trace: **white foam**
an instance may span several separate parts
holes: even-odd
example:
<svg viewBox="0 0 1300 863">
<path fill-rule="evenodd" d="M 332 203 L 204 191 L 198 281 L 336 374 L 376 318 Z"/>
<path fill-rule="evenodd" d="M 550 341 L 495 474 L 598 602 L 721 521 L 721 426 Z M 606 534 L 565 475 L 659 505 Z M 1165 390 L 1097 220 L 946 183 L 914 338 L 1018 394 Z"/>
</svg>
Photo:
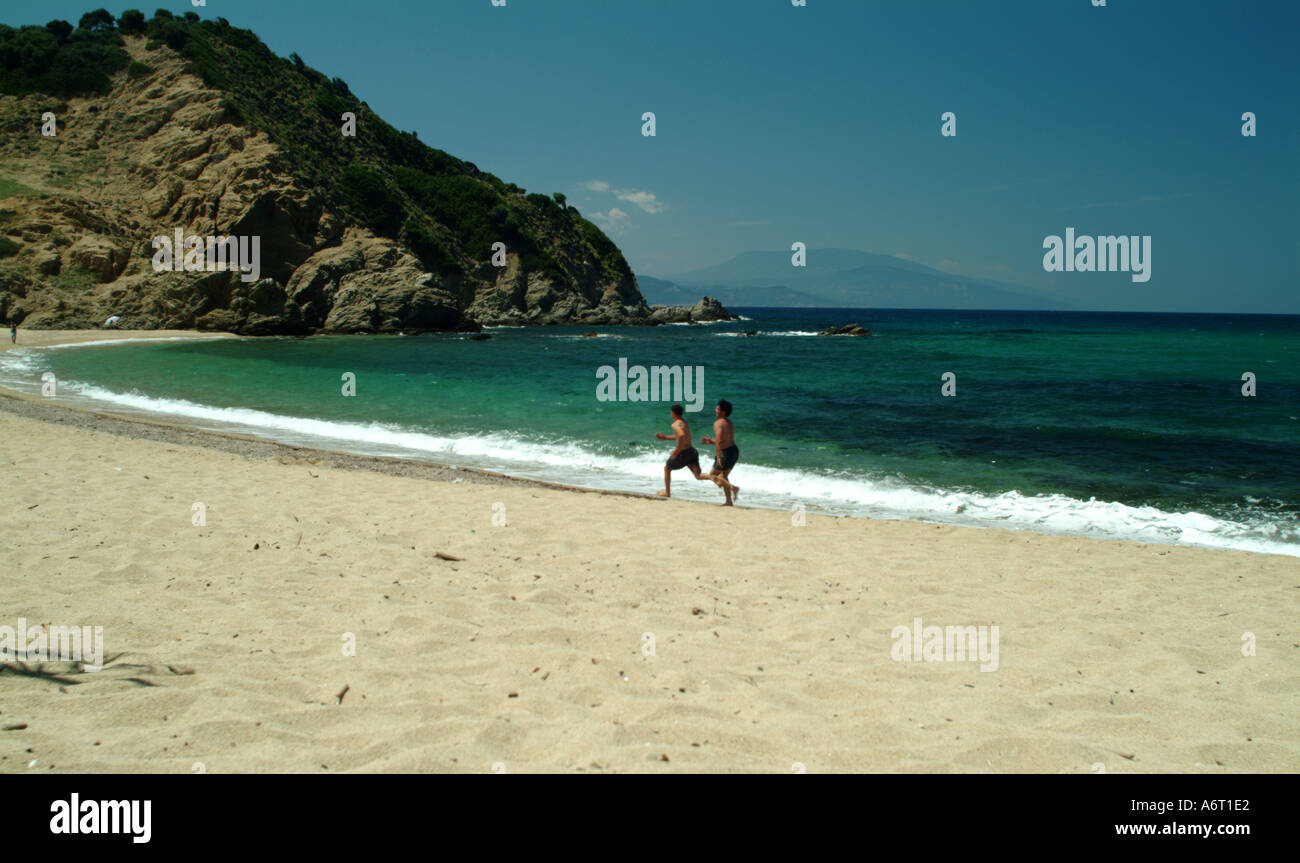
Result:
<svg viewBox="0 0 1300 863">
<path fill-rule="evenodd" d="M 0 352 L 0 386 L 24 392 L 40 391 L 40 382 L 36 378 L 37 373 L 46 370 L 49 366 L 40 358 L 44 352 L 89 347 L 102 347 L 150 342 L 203 341 L 210 339 L 200 336 L 171 336 L 167 337 L 136 337 L 87 341 L 53 345 L 23 346 Z"/>
<path fill-rule="evenodd" d="M 7 377 L 11 375 L 26 375 L 43 367 L 38 354 L 28 347 L 0 352 L 0 375 Z"/>
<path fill-rule="evenodd" d="M 547 335 L 546 338 L 570 341 L 576 341 L 594 338 L 601 339 L 626 340 L 630 337 L 621 334 L 605 333 L 598 333 L 592 336 L 577 334 L 565 334 Z"/>
<path fill-rule="evenodd" d="M 674 322 L 667 322 L 658 326 L 671 326 L 702 327 L 714 326 L 732 322 L 729 320 L 720 320 L 702 321 Z"/>
<path fill-rule="evenodd" d="M 199 336 L 172 336 L 168 337 L 133 337 L 121 339 L 113 339 L 78 342 L 41 346 L 32 346 L 31 350 L 58 350 L 76 348 L 132 344 L 144 342 L 202 341 L 209 341 L 213 339 Z"/>
<path fill-rule="evenodd" d="M 797 337 L 816 336 L 820 334 L 812 331 L 757 331 L 754 336 L 791 337 Z M 716 333 L 712 335 L 723 337 L 739 337 L 748 335 L 744 332 L 729 332 L 727 333 Z"/>
</svg>

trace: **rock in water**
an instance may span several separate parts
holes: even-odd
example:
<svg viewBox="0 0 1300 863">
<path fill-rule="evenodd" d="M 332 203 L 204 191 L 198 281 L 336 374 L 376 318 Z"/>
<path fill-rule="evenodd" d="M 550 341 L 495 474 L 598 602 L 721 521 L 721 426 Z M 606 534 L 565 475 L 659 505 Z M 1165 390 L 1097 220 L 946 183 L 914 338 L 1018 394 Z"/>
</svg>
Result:
<svg viewBox="0 0 1300 863">
<path fill-rule="evenodd" d="M 650 307 L 650 323 L 658 324 L 671 323 L 698 323 L 702 322 L 736 320 L 737 316 L 730 314 L 716 298 L 706 296 L 693 306 L 675 306 L 657 305 Z"/>
<path fill-rule="evenodd" d="M 737 316 L 731 315 L 715 297 L 704 296 L 701 301 L 691 308 L 692 320 L 699 322 L 736 320 Z"/>
<path fill-rule="evenodd" d="M 855 323 L 843 326 L 827 328 L 817 334 L 821 336 L 835 336 L 839 335 L 860 336 L 872 336 L 872 331 Z"/>
</svg>

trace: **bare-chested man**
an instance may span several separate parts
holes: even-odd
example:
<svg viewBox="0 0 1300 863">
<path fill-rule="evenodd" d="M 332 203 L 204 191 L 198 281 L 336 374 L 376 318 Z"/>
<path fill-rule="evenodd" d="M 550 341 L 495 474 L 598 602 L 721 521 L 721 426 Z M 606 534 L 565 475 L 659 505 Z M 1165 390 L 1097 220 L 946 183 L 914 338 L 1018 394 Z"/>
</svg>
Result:
<svg viewBox="0 0 1300 863">
<path fill-rule="evenodd" d="M 725 399 L 719 401 L 715 409 L 714 438 L 704 435 L 701 439 L 703 444 L 715 446 L 716 452 L 715 462 L 710 472 L 698 478 L 703 479 L 711 479 L 723 489 L 726 500 L 725 505 L 730 506 L 738 495 L 740 489 L 729 482 L 729 475 L 739 458 L 739 450 L 735 443 L 734 427 L 729 417 L 732 411 L 732 404 Z"/>
<path fill-rule="evenodd" d="M 655 433 L 658 440 L 676 440 L 676 445 L 664 467 L 665 489 L 656 493 L 663 497 L 670 497 L 672 471 L 686 466 L 697 479 L 705 479 L 700 470 L 698 453 L 693 446 L 690 429 L 683 417 L 684 408 L 680 405 L 674 405 L 669 409 L 672 416 L 672 434 Z"/>
</svg>

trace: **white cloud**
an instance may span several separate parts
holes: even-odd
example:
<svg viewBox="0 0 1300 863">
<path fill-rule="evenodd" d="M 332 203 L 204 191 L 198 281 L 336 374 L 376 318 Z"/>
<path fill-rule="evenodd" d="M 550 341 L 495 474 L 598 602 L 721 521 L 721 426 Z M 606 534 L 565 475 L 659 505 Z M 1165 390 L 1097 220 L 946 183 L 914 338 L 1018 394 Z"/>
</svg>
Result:
<svg viewBox="0 0 1300 863">
<path fill-rule="evenodd" d="M 627 228 L 632 226 L 630 218 L 626 212 L 617 207 L 613 207 L 606 213 L 597 212 L 592 214 L 592 220 L 601 228 L 611 233 L 622 234 Z"/>
<path fill-rule="evenodd" d="M 619 199 L 635 204 L 648 213 L 654 214 L 662 212 L 666 206 L 658 201 L 655 194 L 647 191 L 619 190 L 615 193 Z"/>
<path fill-rule="evenodd" d="M 637 206 L 647 213 L 654 214 L 661 213 L 666 209 L 666 205 L 660 201 L 654 193 L 642 190 L 626 189 L 613 189 L 609 183 L 601 180 L 587 180 L 578 187 L 586 191 L 604 194 L 612 192 L 619 200 L 628 202 Z"/>
</svg>

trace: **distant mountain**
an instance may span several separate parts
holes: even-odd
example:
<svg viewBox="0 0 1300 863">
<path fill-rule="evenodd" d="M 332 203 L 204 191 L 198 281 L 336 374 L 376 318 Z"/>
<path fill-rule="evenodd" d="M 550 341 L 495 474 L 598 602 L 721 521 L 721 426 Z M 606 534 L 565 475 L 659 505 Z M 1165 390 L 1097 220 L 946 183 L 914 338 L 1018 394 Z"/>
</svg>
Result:
<svg viewBox="0 0 1300 863">
<path fill-rule="evenodd" d="M 659 304 L 668 305 L 677 305 L 691 302 L 691 294 L 672 282 L 647 276 L 638 275 L 636 278 L 638 286 L 647 303 L 653 305 Z"/>
<path fill-rule="evenodd" d="M 800 281 L 815 280 L 826 275 L 869 265 L 894 266 L 900 269 L 925 270 L 931 269 L 905 259 L 847 249 L 826 248 L 809 250 L 807 267 L 797 268 L 791 265 L 791 252 L 780 251 L 745 252 L 723 263 L 675 275 L 668 276 L 668 280 L 681 284 L 692 283 L 743 284 L 788 284 Z"/>
<path fill-rule="evenodd" d="M 744 304 L 752 306 L 785 307 L 814 307 L 822 304 L 817 298 L 809 294 L 779 286 L 775 287 L 748 287 L 735 291 L 723 287 L 722 292 L 734 296 L 743 296 Z M 655 305 L 691 305 L 700 295 L 694 287 L 684 287 L 669 281 L 646 276 L 636 276 L 638 285 L 648 304 Z"/>
<path fill-rule="evenodd" d="M 1001 309 L 1045 310 L 1073 307 L 1055 298 L 1042 296 L 1018 286 L 955 275 L 897 257 L 844 249 L 809 249 L 806 267 L 792 267 L 790 251 L 745 252 L 722 264 L 675 275 L 666 280 L 637 277 L 648 302 L 666 302 L 657 297 L 685 298 L 707 293 L 728 306 L 780 306 L 803 307 Z"/>
</svg>

